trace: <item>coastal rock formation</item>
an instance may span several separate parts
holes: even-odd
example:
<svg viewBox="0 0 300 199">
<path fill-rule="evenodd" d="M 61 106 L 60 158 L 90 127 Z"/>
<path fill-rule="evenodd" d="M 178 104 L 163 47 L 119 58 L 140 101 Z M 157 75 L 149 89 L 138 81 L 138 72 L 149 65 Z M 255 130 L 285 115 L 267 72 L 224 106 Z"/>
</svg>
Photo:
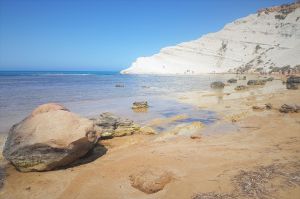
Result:
<svg viewBox="0 0 300 199">
<path fill-rule="evenodd" d="M 150 194 L 155 193 L 161 190 L 165 187 L 166 184 L 170 183 L 173 179 L 174 178 L 172 173 L 170 172 L 158 169 L 144 169 L 146 170 L 139 171 L 129 176 L 129 178 L 131 182 L 132 187 L 133 187 L 145 193 Z"/>
<path fill-rule="evenodd" d="M 93 121 L 94 126 L 94 130 L 95 130 L 98 137 L 105 138 L 117 137 L 135 134 L 141 132 L 140 130 L 140 126 L 136 124 L 131 120 L 119 117 L 111 113 L 108 112 L 100 114 L 98 117 L 90 119 Z"/>
<path fill-rule="evenodd" d="M 287 78 L 286 87 L 288 89 L 297 90 L 299 88 L 300 82 L 300 76 L 291 76 Z"/>
<path fill-rule="evenodd" d="M 265 85 L 266 84 L 266 80 L 249 80 L 247 83 L 247 85 Z"/>
<path fill-rule="evenodd" d="M 192 41 L 181 43 L 175 46 L 168 47 L 161 49 L 159 53 L 149 57 L 140 57 L 127 69 L 124 70 L 120 73 L 127 74 L 188 74 L 234 72 L 269 72 L 275 69 L 285 67 L 294 68 L 299 65 L 300 43 L 300 3 L 283 6 L 278 6 L 260 11 L 243 18 L 238 19 L 228 24 L 221 30 L 215 33 L 210 33 Z"/>
<path fill-rule="evenodd" d="M 224 88 L 225 84 L 223 82 L 218 81 L 211 83 L 211 86 L 210 84 L 211 88 L 216 89 L 220 89 Z"/>
<path fill-rule="evenodd" d="M 244 90 L 248 89 L 248 87 L 244 85 L 239 85 L 235 87 L 235 90 L 238 91 Z"/>
<path fill-rule="evenodd" d="M 12 126 L 10 130 L 4 147 L 3 154 L 17 169 L 24 172 L 33 171 L 43 171 L 52 170 L 62 166 L 66 166 L 86 154 L 91 149 L 92 149 L 97 139 L 93 130 L 92 131 L 93 125 L 92 121 L 81 117 L 69 111 L 64 107 L 60 105 L 51 103 L 42 105 L 37 108 L 27 117 L 22 121 Z"/>
<path fill-rule="evenodd" d="M 285 104 L 281 106 L 279 110 L 280 112 L 285 113 L 295 113 L 300 112 L 300 106 L 296 105 L 293 105 Z"/>
<path fill-rule="evenodd" d="M 231 83 L 237 83 L 237 79 L 231 78 L 233 79 L 230 79 L 226 82 Z"/>
<path fill-rule="evenodd" d="M 146 101 L 142 101 L 140 102 L 134 102 L 132 108 L 133 109 L 145 109 L 149 107 L 148 104 L 148 102 Z"/>
</svg>

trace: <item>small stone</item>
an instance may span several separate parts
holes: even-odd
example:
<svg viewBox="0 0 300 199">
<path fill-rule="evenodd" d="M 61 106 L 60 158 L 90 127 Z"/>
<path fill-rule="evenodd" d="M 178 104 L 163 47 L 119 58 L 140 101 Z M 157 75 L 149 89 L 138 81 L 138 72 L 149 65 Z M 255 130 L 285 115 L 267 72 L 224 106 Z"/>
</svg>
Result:
<svg viewBox="0 0 300 199">
<path fill-rule="evenodd" d="M 144 109 L 149 107 L 148 104 L 148 102 L 146 101 L 141 101 L 139 102 L 134 102 L 132 108 L 133 109 Z"/>
<path fill-rule="evenodd" d="M 125 87 L 125 85 L 123 84 L 116 84 L 115 87 Z"/>
<path fill-rule="evenodd" d="M 237 83 L 237 79 L 231 78 L 233 79 L 230 79 L 226 82 L 231 83 Z"/>
<path fill-rule="evenodd" d="M 271 110 L 273 107 L 271 103 L 267 103 L 266 105 L 265 103 L 265 107 L 267 110 Z"/>
<path fill-rule="evenodd" d="M 249 80 L 247 83 L 247 85 L 265 85 L 266 84 L 266 80 Z"/>
<path fill-rule="evenodd" d="M 298 84 L 294 83 L 286 83 L 286 88 L 290 90 L 298 90 L 299 88 Z"/>
<path fill-rule="evenodd" d="M 190 138 L 193 139 L 200 139 L 203 138 L 199 135 L 191 135 Z"/>
<path fill-rule="evenodd" d="M 236 89 L 234 90 L 239 91 L 248 89 L 248 87 L 244 85 L 240 85 L 234 88 Z"/>
<path fill-rule="evenodd" d="M 254 110 L 258 110 L 261 111 L 265 109 L 265 107 L 259 106 L 252 106 L 253 111 Z"/>
<path fill-rule="evenodd" d="M 289 83 L 300 83 L 300 76 L 292 76 L 288 77 L 286 82 Z"/>
<path fill-rule="evenodd" d="M 291 105 L 285 104 L 281 106 L 279 110 L 280 112 L 285 113 L 295 113 L 300 112 L 300 106 L 296 105 Z"/>
</svg>

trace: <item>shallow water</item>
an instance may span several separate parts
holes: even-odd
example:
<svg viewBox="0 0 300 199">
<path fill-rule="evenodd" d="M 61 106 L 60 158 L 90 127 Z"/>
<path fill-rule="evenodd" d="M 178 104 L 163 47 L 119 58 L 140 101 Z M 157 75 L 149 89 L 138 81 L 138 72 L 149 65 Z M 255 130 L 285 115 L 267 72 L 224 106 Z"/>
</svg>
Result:
<svg viewBox="0 0 300 199">
<path fill-rule="evenodd" d="M 212 81 L 228 79 L 229 76 L 215 75 L 183 76 L 185 75 L 175 76 L 127 75 L 121 75 L 116 72 L 91 72 L 87 71 L 81 72 L 61 72 L 53 71 L 51 72 L 0 72 L 0 132 L 7 132 L 10 127 L 15 123 L 21 120 L 40 104 L 51 102 L 55 102 L 63 104 L 71 110 L 84 116 L 92 117 L 105 111 L 113 112 L 130 118 L 139 123 L 145 123 L 153 118 L 162 117 L 168 117 L 179 114 L 188 114 L 189 119 L 184 122 L 199 121 L 209 124 L 216 117 L 211 113 L 189 105 L 179 103 L 167 98 L 170 93 L 192 91 L 201 91 L 210 90 L 209 86 Z M 146 99 L 151 107 L 146 113 L 136 113 L 130 108 L 133 102 Z M 124 85 L 124 87 L 116 87 L 116 84 Z"/>
</svg>

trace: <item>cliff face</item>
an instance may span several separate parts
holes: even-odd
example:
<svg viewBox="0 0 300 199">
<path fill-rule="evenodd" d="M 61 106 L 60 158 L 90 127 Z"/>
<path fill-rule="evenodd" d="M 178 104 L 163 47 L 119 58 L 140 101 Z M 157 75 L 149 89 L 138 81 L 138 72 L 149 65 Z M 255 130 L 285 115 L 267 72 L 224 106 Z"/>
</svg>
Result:
<svg viewBox="0 0 300 199">
<path fill-rule="evenodd" d="M 127 69 L 120 72 L 124 74 L 189 74 L 230 72 L 241 71 L 253 71 L 258 69 L 268 71 L 275 67 L 280 67 L 287 66 L 294 67 L 300 64 L 300 4 L 291 4 L 293 5 L 279 6 L 261 10 L 256 13 L 240 19 L 228 24 L 219 32 L 207 34 L 196 40 L 161 49 L 159 53 L 149 57 L 140 57 Z"/>
</svg>

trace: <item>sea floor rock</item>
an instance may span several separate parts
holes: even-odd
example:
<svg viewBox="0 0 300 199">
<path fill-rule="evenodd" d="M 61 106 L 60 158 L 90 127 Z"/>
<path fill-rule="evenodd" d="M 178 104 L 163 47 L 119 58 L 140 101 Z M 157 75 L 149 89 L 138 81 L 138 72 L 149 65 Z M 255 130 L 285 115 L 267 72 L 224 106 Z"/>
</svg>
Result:
<svg viewBox="0 0 300 199">
<path fill-rule="evenodd" d="M 19 170 L 24 172 L 33 171 L 44 171 L 56 169 L 60 167 L 65 166 L 71 163 L 84 155 L 93 148 L 97 138 L 93 130 L 93 124 L 89 119 L 83 118 L 69 111 L 64 107 L 60 105 L 51 103 L 42 105 L 37 108 L 27 117 L 19 123 L 15 124 L 10 130 L 5 145 L 3 152 L 4 157 L 8 160 Z"/>
<path fill-rule="evenodd" d="M 287 83 L 299 83 L 300 85 L 300 76 L 291 76 L 287 78 Z"/>
<path fill-rule="evenodd" d="M 237 91 L 240 91 L 248 89 L 248 87 L 244 85 L 239 85 L 235 87 L 236 92 Z"/>
<path fill-rule="evenodd" d="M 286 88 L 292 90 L 298 90 L 299 88 L 299 87 L 298 83 L 286 83 Z"/>
<path fill-rule="evenodd" d="M 227 81 L 229 83 L 237 83 L 237 79 L 232 78 Z"/>
<path fill-rule="evenodd" d="M 94 129 L 96 132 L 97 136 L 101 137 L 102 138 L 108 138 L 117 137 L 135 134 L 140 133 L 140 126 L 136 124 L 131 120 L 124 118 L 122 118 L 111 113 L 107 112 L 100 114 L 98 117 L 90 119 L 92 120 L 94 125 Z"/>
<path fill-rule="evenodd" d="M 254 105 L 256 106 L 252 106 L 252 109 L 256 111 L 261 111 L 265 110 L 265 106 L 260 106 Z"/>
<path fill-rule="evenodd" d="M 210 86 L 212 87 L 210 88 L 217 89 L 221 89 L 225 87 L 225 84 L 223 82 L 217 81 L 216 82 L 212 82 Z"/>
<path fill-rule="evenodd" d="M 285 113 L 296 113 L 300 112 L 300 106 L 298 105 L 293 105 L 285 104 L 281 106 L 279 110 L 280 112 Z"/>
<path fill-rule="evenodd" d="M 140 102 L 134 102 L 132 108 L 133 109 L 146 109 L 150 106 L 148 106 L 148 102 L 146 101 L 142 101 Z"/>
<path fill-rule="evenodd" d="M 173 175 L 171 172 L 162 170 L 158 168 L 156 169 L 146 169 L 142 170 L 130 175 L 129 177 L 131 184 L 131 186 L 143 192 L 148 194 L 152 194 L 157 192 L 161 190 L 169 183 L 174 179 Z"/>
<path fill-rule="evenodd" d="M 266 80 L 249 80 L 247 83 L 247 85 L 265 85 L 266 84 Z"/>
</svg>

